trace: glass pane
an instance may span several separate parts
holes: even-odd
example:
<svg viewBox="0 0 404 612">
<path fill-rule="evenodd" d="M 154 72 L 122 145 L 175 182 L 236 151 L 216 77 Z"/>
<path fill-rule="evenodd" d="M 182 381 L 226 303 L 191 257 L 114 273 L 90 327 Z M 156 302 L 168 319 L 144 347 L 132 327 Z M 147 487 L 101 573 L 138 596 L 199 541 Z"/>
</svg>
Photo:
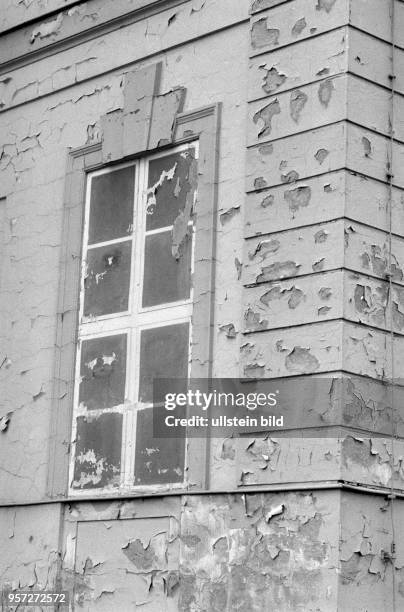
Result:
<svg viewBox="0 0 404 612">
<path fill-rule="evenodd" d="M 187 239 L 183 246 L 181 256 L 178 260 L 172 253 L 171 230 L 146 236 L 142 306 L 146 307 L 188 299 L 190 295 L 191 278 L 192 239 Z"/>
<path fill-rule="evenodd" d="M 138 411 L 137 418 L 136 450 L 135 459 L 135 485 L 143 485 L 160 484 L 182 482 L 184 478 L 185 440 L 176 438 L 160 438 L 158 439 L 153 437 L 153 408 Z"/>
<path fill-rule="evenodd" d="M 132 241 L 123 242 L 88 250 L 87 257 L 87 274 L 85 280 L 84 317 L 97 316 L 125 311 L 128 309 Z"/>
<path fill-rule="evenodd" d="M 132 233 L 133 225 L 134 190 L 135 166 L 132 166 L 93 177 L 91 187 L 89 234 L 88 243 L 93 244 L 127 236 Z"/>
<path fill-rule="evenodd" d="M 127 339 L 126 334 L 121 334 L 82 341 L 80 374 L 79 403 L 89 410 L 97 409 L 110 408 L 124 403 L 125 397 L 126 366 Z"/>
<path fill-rule="evenodd" d="M 173 225 L 174 222 L 180 211 L 184 210 L 187 200 L 193 204 L 194 194 L 196 190 L 197 174 L 197 162 L 195 158 L 195 147 L 162 157 L 150 161 L 149 165 L 146 225 L 146 230 L 150 230 Z"/>
<path fill-rule="evenodd" d="M 153 379 L 156 378 L 175 378 L 186 379 L 188 375 L 189 331 L 189 327 L 188 323 L 183 323 L 144 330 L 141 333 L 140 362 L 139 385 L 139 401 L 148 403 L 153 401 Z M 160 402 L 163 398 L 154 398 Z"/>
<path fill-rule="evenodd" d="M 78 489 L 100 488 L 109 485 L 119 486 L 120 476 L 122 433 L 122 415 L 115 413 L 103 414 L 98 417 L 77 417 L 77 424 L 75 466 L 72 487 Z"/>
</svg>

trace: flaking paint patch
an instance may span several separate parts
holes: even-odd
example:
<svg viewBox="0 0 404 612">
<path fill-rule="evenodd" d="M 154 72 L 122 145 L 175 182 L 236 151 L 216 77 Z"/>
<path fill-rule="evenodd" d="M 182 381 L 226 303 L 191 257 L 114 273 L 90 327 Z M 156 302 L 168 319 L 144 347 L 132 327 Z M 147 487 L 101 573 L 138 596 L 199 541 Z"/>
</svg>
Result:
<svg viewBox="0 0 404 612">
<path fill-rule="evenodd" d="M 306 373 L 312 373 L 319 369 L 320 364 L 318 360 L 315 356 L 311 354 L 310 349 L 297 346 L 286 356 L 285 362 L 285 366 L 288 371 L 301 374 Z"/>
<path fill-rule="evenodd" d="M 342 450 L 343 466 L 348 470 L 368 474 L 374 483 L 384 486 L 390 486 L 392 479 L 400 481 L 400 486 L 403 481 L 403 474 L 400 460 L 394 459 L 391 448 L 391 441 L 381 438 L 366 438 L 351 436 L 347 436 L 342 443 Z"/>
<path fill-rule="evenodd" d="M 322 287 L 318 292 L 318 294 L 321 300 L 329 300 L 332 295 L 332 289 L 328 287 Z"/>
<path fill-rule="evenodd" d="M 230 324 L 224 324 L 219 327 L 220 331 L 224 332 L 227 338 L 236 338 L 237 334 L 237 332 L 233 323 L 228 323 Z"/>
<path fill-rule="evenodd" d="M 184 592 L 180 597 L 178 608 L 180 612 L 202 611 L 219 612 L 226 610 L 245 612 L 264 610 L 286 610 L 286 606 L 291 609 L 311 610 L 315 608 L 322 577 L 322 568 L 326 567 L 331 551 L 330 544 L 323 539 L 323 523 L 326 518 L 317 499 L 312 494 L 255 494 L 257 495 L 206 497 L 202 501 L 192 498 L 184 505 L 183 531 L 189 533 L 192 542 L 183 545 L 182 551 L 183 563 L 181 585 L 185 585 Z M 248 453 L 254 468 L 267 463 L 263 458 L 263 453 L 271 451 L 269 442 L 258 440 Z M 246 467 L 241 474 L 240 481 L 247 485 L 254 476 L 251 469 Z M 289 576 L 292 565 L 294 581 L 285 581 L 285 576 Z"/>
<path fill-rule="evenodd" d="M 385 244 L 383 248 L 377 244 L 370 244 L 370 249 L 367 244 L 366 250 L 359 255 L 362 267 L 366 270 L 370 270 L 377 275 L 384 277 L 388 269 L 389 258 Z M 397 261 L 393 252 L 391 259 L 392 259 L 390 268 L 390 272 L 394 281 L 402 281 L 404 277 L 404 273 Z"/>
<path fill-rule="evenodd" d="M 362 137 L 362 143 L 365 157 L 370 157 L 372 153 L 372 149 L 371 142 L 367 137 Z"/>
<path fill-rule="evenodd" d="M 87 127 L 87 135 L 86 144 L 92 144 L 96 143 L 101 142 L 102 138 L 102 132 L 101 127 L 98 122 L 94 122 L 96 123 L 90 124 Z"/>
<path fill-rule="evenodd" d="M 220 214 L 220 219 L 221 225 L 225 225 L 226 224 L 236 215 L 240 212 L 240 206 L 235 206 L 230 208 L 226 211 Z"/>
<path fill-rule="evenodd" d="M 169 144 L 172 142 L 174 136 L 175 122 L 177 114 L 182 112 L 185 100 L 186 90 L 182 87 L 177 87 L 166 93 L 154 97 L 153 102 L 153 121 L 151 122 L 149 138 L 148 148 L 152 149 Z"/>
<path fill-rule="evenodd" d="M 237 276 L 237 280 L 240 280 L 242 272 L 243 265 L 237 257 L 236 257 L 234 261 L 234 263 L 236 270 Z"/>
<path fill-rule="evenodd" d="M 61 29 L 64 17 L 62 12 L 57 15 L 56 19 L 43 23 L 38 27 L 33 30 L 31 35 L 30 42 L 32 44 L 38 39 L 42 40 L 56 35 Z"/>
<path fill-rule="evenodd" d="M 363 285 L 358 283 L 355 287 L 353 298 L 356 311 L 361 315 L 366 315 L 369 319 L 370 322 L 383 326 L 386 322 L 386 310 L 388 299 L 388 286 L 380 287 L 373 292 L 371 287 L 367 285 Z"/>
<path fill-rule="evenodd" d="M 206 3 L 206 0 L 193 0 L 193 5 L 191 10 L 191 14 L 197 13 L 203 9 Z"/>
<path fill-rule="evenodd" d="M 156 556 L 150 542 L 144 547 L 143 543 L 138 539 L 132 542 L 128 542 L 122 549 L 124 553 L 133 564 L 140 570 L 149 570 L 153 568 Z"/>
<path fill-rule="evenodd" d="M 263 378 L 265 375 L 265 365 L 263 364 L 257 363 L 253 362 L 255 363 L 249 363 L 244 366 L 244 375 L 249 378 Z"/>
<path fill-rule="evenodd" d="M 279 29 L 268 28 L 267 22 L 267 18 L 261 18 L 253 23 L 251 31 L 251 42 L 253 49 L 258 49 L 269 46 L 274 46 L 278 45 L 280 33 Z"/>
<path fill-rule="evenodd" d="M 263 10 L 269 8 L 271 8 L 279 4 L 280 0 L 254 0 L 251 7 L 251 11 L 253 12 Z"/>
<path fill-rule="evenodd" d="M 296 37 L 300 35 L 307 26 L 307 23 L 304 17 L 303 17 L 297 21 L 294 25 L 292 29 L 292 35 Z"/>
<path fill-rule="evenodd" d="M 8 413 L 8 414 L 1 417 L 0 418 L 0 432 L 7 432 L 10 422 L 12 413 Z"/>
<path fill-rule="evenodd" d="M 301 266 L 302 265 L 290 260 L 280 262 L 275 262 L 269 266 L 265 266 L 261 268 L 261 273 L 257 276 L 256 281 L 257 283 L 269 281 L 279 279 L 291 277 L 297 275 Z"/>
<path fill-rule="evenodd" d="M 299 174 L 296 170 L 292 170 L 285 174 L 281 174 L 281 182 L 284 183 L 291 183 L 295 182 L 300 179 L 299 178 Z"/>
<path fill-rule="evenodd" d="M 331 100 L 333 92 L 335 88 L 332 80 L 328 79 L 321 82 L 318 91 L 318 95 L 320 102 L 323 106 L 327 108 Z"/>
<path fill-rule="evenodd" d="M 269 143 L 268 144 L 260 145 L 258 149 L 259 153 L 262 155 L 271 155 L 273 152 L 273 144 Z"/>
<path fill-rule="evenodd" d="M 178 260 L 182 255 L 186 241 L 188 241 L 192 229 L 189 223 L 193 215 L 194 199 L 194 195 L 197 189 L 198 173 L 198 167 L 197 160 L 191 157 L 188 172 L 188 181 L 190 188 L 186 197 L 186 203 L 184 209 L 180 211 L 174 222 L 172 232 L 172 254 L 174 258 Z"/>
<path fill-rule="evenodd" d="M 332 9 L 336 1 L 337 0 L 318 0 L 316 7 L 316 10 L 321 11 L 321 10 L 325 10 L 328 14 Z"/>
<path fill-rule="evenodd" d="M 263 209 L 267 208 L 273 205 L 274 203 L 274 196 L 271 194 L 269 194 L 262 199 L 261 204 L 260 204 Z"/>
<path fill-rule="evenodd" d="M 279 250 L 280 246 L 279 240 L 271 238 L 271 239 L 261 241 L 257 245 L 254 251 L 249 253 L 249 259 L 251 260 L 255 259 L 258 254 L 262 262 L 265 260 L 269 254 L 274 253 Z"/>
<path fill-rule="evenodd" d="M 328 156 L 329 155 L 329 151 L 327 149 L 321 148 L 316 153 L 314 157 L 318 161 L 321 166 L 325 160 Z"/>
<path fill-rule="evenodd" d="M 290 114 L 293 120 L 298 123 L 301 114 L 308 100 L 308 96 L 303 92 L 299 90 L 291 92 L 290 101 Z"/>
<path fill-rule="evenodd" d="M 284 84 L 287 79 L 286 75 L 278 70 L 275 66 L 274 66 L 267 70 L 262 84 L 262 88 L 266 93 L 270 94 L 276 91 L 280 87 Z"/>
<path fill-rule="evenodd" d="M 319 308 L 318 309 L 318 316 L 326 316 L 329 312 L 331 309 L 332 308 L 327 306 L 323 306 Z"/>
<path fill-rule="evenodd" d="M 236 455 L 235 441 L 233 438 L 229 438 L 224 440 L 222 444 L 221 455 L 220 455 L 222 459 L 227 460 L 234 460 Z"/>
<path fill-rule="evenodd" d="M 284 200 L 288 203 L 290 211 L 293 213 L 297 212 L 300 208 L 304 208 L 308 206 L 310 202 L 311 198 L 311 188 L 303 185 L 290 190 L 284 191 Z"/>
<path fill-rule="evenodd" d="M 257 331 L 264 330 L 268 328 L 269 324 L 268 320 L 262 319 L 260 313 L 255 312 L 250 308 L 248 308 L 244 316 L 245 320 L 245 331 Z"/>
<path fill-rule="evenodd" d="M 289 308 L 293 310 L 297 308 L 304 299 L 304 294 L 302 290 L 294 286 L 289 289 L 285 289 L 281 290 L 280 286 L 275 286 L 263 294 L 260 298 L 260 302 L 267 306 L 268 306 L 271 301 L 281 299 L 287 296 L 288 300 L 287 302 Z"/>
<path fill-rule="evenodd" d="M 312 268 L 314 272 L 318 272 L 323 270 L 324 268 L 325 262 L 325 258 L 321 258 L 312 265 Z"/>
<path fill-rule="evenodd" d="M 254 124 L 259 124 L 257 123 L 262 122 L 262 126 L 258 133 L 258 138 L 266 137 L 271 133 L 272 127 L 272 120 L 274 116 L 280 114 L 281 112 L 279 101 L 275 99 L 255 113 L 253 119 Z"/>
<path fill-rule="evenodd" d="M 314 240 L 316 244 L 323 243 L 327 240 L 328 236 L 328 232 L 325 230 L 320 230 L 316 232 L 314 236 Z"/>
<path fill-rule="evenodd" d="M 268 185 L 267 181 L 262 177 L 258 177 L 254 179 L 254 188 L 258 190 L 265 189 Z"/>
</svg>

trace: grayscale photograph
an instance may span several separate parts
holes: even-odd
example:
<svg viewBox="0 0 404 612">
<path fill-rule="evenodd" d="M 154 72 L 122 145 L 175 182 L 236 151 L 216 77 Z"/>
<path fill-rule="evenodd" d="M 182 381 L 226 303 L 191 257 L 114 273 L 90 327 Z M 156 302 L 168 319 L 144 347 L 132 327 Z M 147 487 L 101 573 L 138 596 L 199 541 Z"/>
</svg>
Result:
<svg viewBox="0 0 404 612">
<path fill-rule="evenodd" d="M 0 612 L 404 612 L 404 0 L 0 0 Z"/>
</svg>

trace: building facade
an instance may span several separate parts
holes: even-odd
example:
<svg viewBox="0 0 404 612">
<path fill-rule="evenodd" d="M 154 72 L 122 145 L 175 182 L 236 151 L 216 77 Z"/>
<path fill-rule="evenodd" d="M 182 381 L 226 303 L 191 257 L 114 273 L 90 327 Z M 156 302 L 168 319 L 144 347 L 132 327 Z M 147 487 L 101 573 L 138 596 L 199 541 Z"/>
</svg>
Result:
<svg viewBox="0 0 404 612">
<path fill-rule="evenodd" d="M 197 612 L 234 611 L 371 612 L 404 610 L 404 470 L 403 466 L 404 278 L 404 1 L 388 0 L 3 0 L 0 10 L 0 574 L 2 589 L 68 590 L 73 611 Z M 152 379 L 158 377 L 277 379 L 285 392 L 285 431 L 252 436 L 157 439 L 153 436 Z"/>
</svg>

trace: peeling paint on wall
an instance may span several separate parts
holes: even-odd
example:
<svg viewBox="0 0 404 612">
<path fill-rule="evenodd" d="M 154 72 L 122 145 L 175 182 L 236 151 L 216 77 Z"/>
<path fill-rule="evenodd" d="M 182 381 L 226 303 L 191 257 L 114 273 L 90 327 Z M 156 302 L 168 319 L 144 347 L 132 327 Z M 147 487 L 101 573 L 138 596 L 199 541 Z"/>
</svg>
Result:
<svg viewBox="0 0 404 612">
<path fill-rule="evenodd" d="M 271 94 L 284 84 L 287 79 L 286 75 L 278 71 L 276 67 L 274 66 L 268 70 L 266 70 L 266 74 L 263 81 L 262 88 L 265 93 Z"/>
<path fill-rule="evenodd" d="M 260 110 L 254 115 L 253 120 L 255 124 L 262 122 L 261 127 L 258 133 L 259 138 L 268 136 L 271 132 L 271 124 L 272 120 L 275 115 L 280 114 L 280 106 L 278 100 L 276 99 L 264 107 Z"/>
<path fill-rule="evenodd" d="M 252 46 L 254 49 L 258 49 L 262 47 L 273 46 L 277 46 L 280 33 L 279 29 L 273 29 L 267 26 L 267 18 L 263 18 L 254 22 L 252 26 L 251 37 Z"/>
<path fill-rule="evenodd" d="M 298 123 L 300 115 L 304 108 L 306 104 L 308 99 L 307 95 L 303 92 L 299 90 L 291 92 L 290 103 L 290 113 L 293 120 Z"/>
<path fill-rule="evenodd" d="M 54 36 L 59 32 L 62 26 L 64 16 L 63 13 L 59 13 L 56 18 L 50 21 L 43 23 L 40 27 L 35 28 L 32 32 L 30 41 L 32 45 L 36 39 L 44 39 L 49 37 Z"/>
</svg>

